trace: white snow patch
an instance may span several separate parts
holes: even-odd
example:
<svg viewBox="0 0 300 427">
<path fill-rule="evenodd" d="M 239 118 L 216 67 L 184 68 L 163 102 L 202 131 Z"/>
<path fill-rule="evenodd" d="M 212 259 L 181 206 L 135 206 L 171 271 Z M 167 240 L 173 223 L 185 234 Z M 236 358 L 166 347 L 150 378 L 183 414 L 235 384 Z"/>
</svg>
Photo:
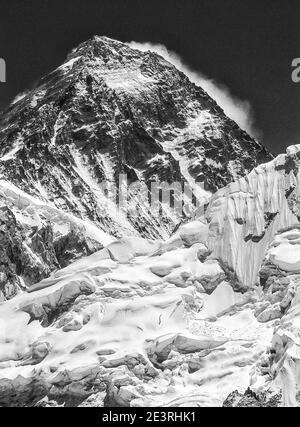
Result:
<svg viewBox="0 0 300 427">
<path fill-rule="evenodd" d="M 19 133 L 17 137 L 13 143 L 12 146 L 9 151 L 2 156 L 0 160 L 3 161 L 7 161 L 15 158 L 15 154 L 22 148 L 23 148 L 24 143 L 23 138 L 20 133 Z"/>
</svg>

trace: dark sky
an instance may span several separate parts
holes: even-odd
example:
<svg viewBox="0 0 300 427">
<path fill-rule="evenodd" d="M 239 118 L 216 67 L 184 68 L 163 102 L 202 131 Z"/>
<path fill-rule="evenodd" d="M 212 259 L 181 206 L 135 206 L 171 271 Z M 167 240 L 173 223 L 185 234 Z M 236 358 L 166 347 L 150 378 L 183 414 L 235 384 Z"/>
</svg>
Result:
<svg viewBox="0 0 300 427">
<path fill-rule="evenodd" d="M 250 101 L 254 109 L 257 127 L 263 131 L 262 142 L 274 152 L 284 151 L 286 146 L 300 141 L 300 85 L 291 81 L 291 63 L 293 58 L 300 57 L 300 0 L 292 0 L 138 0 L 0 0 L 0 57 L 5 59 L 7 64 L 7 83 L 0 83 L 0 109 L 4 108 L 18 93 L 33 86 L 39 78 L 60 64 L 71 49 L 95 34 L 104 35 L 124 41 L 132 41 L 162 43 L 179 54 L 191 67 L 228 86 L 234 95 Z"/>
</svg>

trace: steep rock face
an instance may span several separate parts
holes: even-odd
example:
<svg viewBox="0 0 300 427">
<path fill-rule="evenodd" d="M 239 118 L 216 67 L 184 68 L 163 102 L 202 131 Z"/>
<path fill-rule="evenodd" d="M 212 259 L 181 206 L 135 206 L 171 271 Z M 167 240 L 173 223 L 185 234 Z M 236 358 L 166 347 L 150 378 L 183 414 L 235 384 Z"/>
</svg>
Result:
<svg viewBox="0 0 300 427">
<path fill-rule="evenodd" d="M 224 402 L 223 407 L 278 407 L 281 401 L 281 397 L 279 394 L 270 397 L 266 394 L 262 394 L 258 395 L 249 388 L 243 393 L 245 394 L 240 393 L 236 390 L 229 395 Z"/>
<path fill-rule="evenodd" d="M 40 81 L 38 87 L 19 100 L 0 116 L 0 175 L 29 194 L 50 202 L 59 208 L 95 222 L 99 227 L 115 236 L 138 232 L 147 237 L 167 237 L 179 221 L 167 208 L 160 222 L 147 206 L 135 215 L 134 191 L 129 191 L 129 199 L 133 201 L 133 208 L 128 216 L 116 213 L 107 194 L 99 185 L 104 181 L 110 184 L 118 183 L 120 173 L 126 174 L 128 183 L 139 181 L 149 186 L 150 181 L 189 183 L 197 197 L 203 197 L 248 172 L 256 165 L 271 158 L 265 149 L 237 126 L 202 89 L 192 84 L 186 76 L 157 54 L 135 50 L 123 43 L 103 37 L 95 37 L 72 51 L 65 63 Z"/>
<path fill-rule="evenodd" d="M 82 256 L 86 256 L 91 254 L 113 240 L 110 236 L 88 222 L 84 222 L 75 217 L 59 210 L 50 204 L 44 203 L 28 195 L 6 181 L 0 180 L 0 301 L 14 297 L 20 290 L 24 289 L 49 276 L 51 272 L 67 265 Z"/>
<path fill-rule="evenodd" d="M 53 271 L 66 266 L 73 261 L 82 256 L 89 255 L 103 246 L 98 242 L 91 243 L 88 238 L 81 234 L 79 230 L 72 230 L 64 235 L 60 236 L 54 236 L 54 228 L 50 221 L 45 221 L 42 225 L 29 227 L 16 220 L 14 213 L 5 205 L 0 208 L 0 301 L 14 297 L 21 289 L 25 289 L 45 278 Z"/>
<path fill-rule="evenodd" d="M 53 234 L 51 226 L 48 222 L 38 230 L 34 228 L 30 229 L 30 233 L 17 221 L 12 211 L 5 205 L 0 208 L 0 271 L 1 269 L 0 293 L 1 299 L 14 297 L 20 287 L 25 287 L 25 284 L 32 284 L 48 276 L 52 270 L 59 267 L 53 247 Z"/>
<path fill-rule="evenodd" d="M 264 258 L 266 251 L 276 232 L 299 222 L 300 217 L 299 206 L 300 188 L 299 183 L 300 145 L 288 147 L 286 154 L 280 155 L 270 162 L 259 166 L 246 176 L 220 190 L 212 196 L 207 212 L 207 219 L 210 225 L 210 231 L 209 246 L 214 256 L 229 266 L 236 274 L 242 290 L 259 282 L 258 273 Z"/>
</svg>

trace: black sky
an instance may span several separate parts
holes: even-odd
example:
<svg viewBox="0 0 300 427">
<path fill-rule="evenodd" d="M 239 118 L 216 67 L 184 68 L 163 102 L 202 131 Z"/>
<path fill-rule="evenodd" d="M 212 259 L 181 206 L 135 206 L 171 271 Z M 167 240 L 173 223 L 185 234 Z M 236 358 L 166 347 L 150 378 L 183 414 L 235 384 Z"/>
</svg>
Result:
<svg viewBox="0 0 300 427">
<path fill-rule="evenodd" d="M 262 142 L 274 152 L 283 152 L 286 146 L 300 141 L 300 122 L 298 115 L 300 108 L 300 85 L 291 81 L 291 63 L 293 58 L 300 57 L 300 0 L 108 0 L 0 0 L 0 57 L 5 59 L 7 64 L 7 83 L 0 83 L 0 109 L 4 108 L 20 92 L 33 86 L 36 80 L 60 64 L 71 49 L 95 34 L 104 35 L 124 41 L 132 41 L 162 43 L 179 54 L 191 67 L 228 86 L 234 95 L 250 101 L 254 109 L 257 127 L 263 131 Z"/>
</svg>

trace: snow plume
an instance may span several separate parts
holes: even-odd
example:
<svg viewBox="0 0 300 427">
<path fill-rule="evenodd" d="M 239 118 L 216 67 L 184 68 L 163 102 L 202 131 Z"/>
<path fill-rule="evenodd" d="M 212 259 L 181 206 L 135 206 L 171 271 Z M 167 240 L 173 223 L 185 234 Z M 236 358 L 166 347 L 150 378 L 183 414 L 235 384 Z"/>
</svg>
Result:
<svg viewBox="0 0 300 427">
<path fill-rule="evenodd" d="M 26 91 L 21 92 L 15 96 L 15 97 L 11 103 L 12 105 L 17 103 L 18 102 L 30 93 L 30 91 L 28 90 L 24 90 Z"/>
<path fill-rule="evenodd" d="M 165 46 L 161 44 L 154 44 L 147 42 L 143 43 L 132 41 L 127 44 L 131 47 L 143 51 L 152 51 L 160 55 L 189 77 L 191 81 L 205 90 L 218 104 L 224 111 L 226 115 L 236 122 L 239 126 L 251 135 L 255 137 L 261 136 L 261 132 L 255 128 L 253 111 L 249 101 L 242 100 L 232 95 L 229 88 L 224 85 L 219 83 L 214 80 L 207 77 L 200 72 L 193 70 L 186 64 L 184 62 L 178 54 L 170 50 Z"/>
</svg>

